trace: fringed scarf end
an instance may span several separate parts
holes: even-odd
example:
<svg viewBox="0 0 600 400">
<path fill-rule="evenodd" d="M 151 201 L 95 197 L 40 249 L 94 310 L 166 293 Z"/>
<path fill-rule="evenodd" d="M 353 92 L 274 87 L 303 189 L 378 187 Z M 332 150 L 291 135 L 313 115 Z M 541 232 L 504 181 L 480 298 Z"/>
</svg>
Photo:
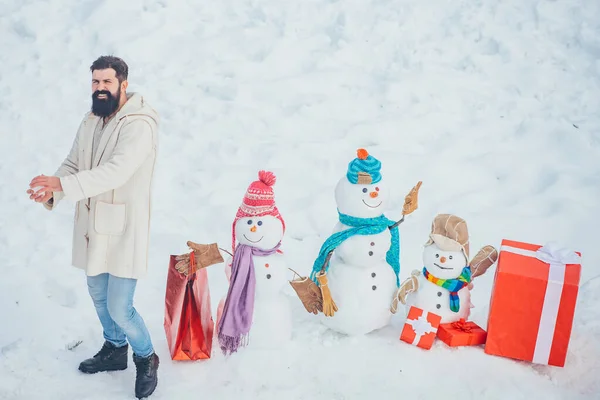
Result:
<svg viewBox="0 0 600 400">
<path fill-rule="evenodd" d="M 220 347 L 224 355 L 229 355 L 237 351 L 241 347 L 245 347 L 248 343 L 248 335 L 246 334 L 238 336 L 230 336 L 223 334 L 219 334 L 218 339 Z"/>
</svg>

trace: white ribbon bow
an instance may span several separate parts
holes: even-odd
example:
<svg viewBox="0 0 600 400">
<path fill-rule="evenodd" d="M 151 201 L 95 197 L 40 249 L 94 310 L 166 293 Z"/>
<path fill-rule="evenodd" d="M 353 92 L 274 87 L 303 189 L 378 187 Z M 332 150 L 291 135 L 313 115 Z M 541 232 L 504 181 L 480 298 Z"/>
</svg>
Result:
<svg viewBox="0 0 600 400">
<path fill-rule="evenodd" d="M 550 242 L 536 251 L 536 256 L 539 260 L 549 264 L 580 264 L 581 260 L 581 257 L 573 251 L 569 249 L 560 247 L 556 242 Z"/>
</svg>

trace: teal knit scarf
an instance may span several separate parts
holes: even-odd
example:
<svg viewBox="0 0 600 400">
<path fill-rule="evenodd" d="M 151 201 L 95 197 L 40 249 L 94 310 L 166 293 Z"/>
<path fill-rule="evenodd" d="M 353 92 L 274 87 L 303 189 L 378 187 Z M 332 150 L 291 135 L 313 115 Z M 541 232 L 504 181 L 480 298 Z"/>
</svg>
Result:
<svg viewBox="0 0 600 400">
<path fill-rule="evenodd" d="M 345 240 L 355 235 L 371 235 L 383 232 L 395 223 L 395 221 L 390 220 L 383 215 L 373 218 L 361 218 L 353 217 L 343 214 L 338 211 L 339 216 L 339 220 L 342 224 L 352 227 L 336 233 L 332 235 L 324 242 L 314 263 L 312 271 L 311 278 L 318 285 L 316 276 L 321 270 L 327 256 L 329 252 L 335 249 Z M 399 230 L 397 226 L 390 230 L 391 236 L 391 245 L 386 255 L 386 261 L 394 271 L 396 276 L 396 283 L 399 287 L 399 283 L 400 261 L 399 263 L 400 249 Z M 329 264 L 327 264 L 325 271 L 329 269 Z"/>
</svg>

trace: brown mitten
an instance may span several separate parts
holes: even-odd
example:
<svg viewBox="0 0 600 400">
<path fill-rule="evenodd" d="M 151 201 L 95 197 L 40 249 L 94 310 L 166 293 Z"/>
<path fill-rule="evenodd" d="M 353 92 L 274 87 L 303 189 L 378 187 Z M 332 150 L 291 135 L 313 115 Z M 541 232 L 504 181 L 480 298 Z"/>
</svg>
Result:
<svg viewBox="0 0 600 400">
<path fill-rule="evenodd" d="M 192 253 L 184 253 L 186 254 L 179 255 L 175 257 L 176 261 L 175 267 L 178 272 L 187 276 L 190 269 L 190 254 Z"/>
<path fill-rule="evenodd" d="M 419 181 L 416 186 L 413 187 L 409 193 L 405 198 L 405 202 L 403 208 L 402 214 L 407 215 L 415 211 L 418 207 L 418 192 L 422 184 L 422 181 Z"/>
<path fill-rule="evenodd" d="M 299 277 L 290 282 L 290 284 L 296 292 L 303 305 L 307 311 L 316 315 L 320 312 L 323 312 L 323 302 L 321 290 L 319 288 L 312 280 L 307 277 L 302 277 L 296 272 L 290 269 L 295 274 Z"/>
<path fill-rule="evenodd" d="M 392 302 L 390 310 L 394 315 L 397 311 L 399 301 L 404 305 L 406 304 L 406 298 L 408 294 L 417 291 L 419 287 L 418 278 L 420 271 L 414 270 L 409 278 L 404 281 L 400 286 Z"/>
<path fill-rule="evenodd" d="M 199 244 L 189 241 L 188 240 L 187 245 L 194 251 L 199 268 L 204 268 L 216 264 L 223 263 L 224 260 L 219 250 L 217 243 L 213 243 L 208 245 L 203 244 Z"/>
<path fill-rule="evenodd" d="M 193 251 L 195 258 L 196 270 L 220 263 L 224 262 L 216 242 L 208 245 L 204 244 L 199 244 L 189 241 L 186 243 Z M 181 273 L 187 276 L 190 268 L 190 252 L 176 257 L 177 262 L 175 268 Z"/>
<path fill-rule="evenodd" d="M 338 307 L 333 300 L 329 289 L 327 285 L 328 281 L 325 272 L 321 272 L 317 275 L 317 279 L 319 282 L 322 296 L 323 304 L 323 313 L 329 317 L 333 316 L 336 311 L 338 311 Z"/>
<path fill-rule="evenodd" d="M 491 267 L 497 260 L 498 256 L 498 252 L 492 245 L 487 245 L 482 248 L 475 256 L 470 262 L 470 266 L 472 278 L 479 276 L 485 273 L 489 267 Z"/>
</svg>

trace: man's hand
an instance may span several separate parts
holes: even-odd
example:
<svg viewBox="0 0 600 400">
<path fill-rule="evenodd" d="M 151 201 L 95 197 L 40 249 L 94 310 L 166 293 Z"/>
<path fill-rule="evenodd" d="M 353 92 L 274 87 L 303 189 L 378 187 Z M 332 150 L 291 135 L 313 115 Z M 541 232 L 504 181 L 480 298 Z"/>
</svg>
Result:
<svg viewBox="0 0 600 400">
<path fill-rule="evenodd" d="M 53 192 L 61 192 L 63 191 L 61 183 L 59 177 L 51 176 L 40 175 L 32 179 L 30 183 L 30 188 L 27 192 L 32 200 L 39 203 L 45 203 L 50 200 L 53 196 Z M 36 191 L 34 191 L 34 188 L 40 188 Z"/>
</svg>

